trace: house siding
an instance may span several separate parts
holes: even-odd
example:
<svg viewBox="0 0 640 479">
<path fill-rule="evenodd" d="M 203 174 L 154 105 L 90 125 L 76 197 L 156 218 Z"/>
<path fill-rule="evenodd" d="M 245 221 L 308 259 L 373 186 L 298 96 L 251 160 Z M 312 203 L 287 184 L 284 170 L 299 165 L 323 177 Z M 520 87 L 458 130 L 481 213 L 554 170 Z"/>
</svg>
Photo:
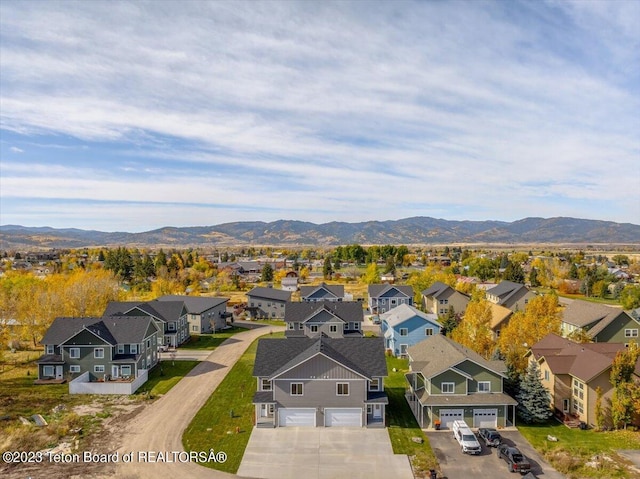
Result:
<svg viewBox="0 0 640 479">
<path fill-rule="evenodd" d="M 274 382 L 274 398 L 279 408 L 284 407 L 310 407 L 323 409 L 327 407 L 364 408 L 364 402 L 366 398 L 366 387 L 367 381 L 362 379 L 354 380 L 347 380 L 289 379 L 276 379 Z M 303 383 L 303 396 L 294 396 L 290 395 L 290 385 L 295 382 L 299 382 Z M 345 383 L 349 383 L 349 396 L 337 396 L 337 383 Z M 319 426 L 323 421 L 318 421 Z"/>
<path fill-rule="evenodd" d="M 254 296 L 248 296 L 248 307 L 256 308 L 255 317 L 263 319 L 284 319 L 286 301 L 282 301 Z"/>
<path fill-rule="evenodd" d="M 464 410 L 463 420 L 471 427 L 473 427 L 474 414 L 474 410 L 479 409 L 497 409 L 497 423 L 498 427 L 506 427 L 506 411 L 507 406 L 501 405 L 481 405 L 477 406 L 433 406 L 432 409 L 433 420 L 437 420 L 440 419 L 440 409 L 460 409 Z M 431 419 L 430 415 L 426 412 L 425 419 L 427 420 Z M 429 408 L 423 408 L 428 411 Z M 431 423 L 429 427 L 433 427 Z"/>
<path fill-rule="evenodd" d="M 410 346 L 414 345 L 427 338 L 425 331 L 428 328 L 433 329 L 433 335 L 440 333 L 440 325 L 433 323 L 428 323 L 422 318 L 415 316 L 391 328 L 393 331 L 393 337 L 385 339 L 385 348 L 391 350 L 395 357 L 400 355 L 400 345 L 403 344 Z M 390 328 L 384 320 L 381 325 L 381 330 L 383 335 Z M 400 330 L 406 328 L 408 332 L 407 336 L 401 336 Z"/>
<path fill-rule="evenodd" d="M 454 393 L 456 395 L 467 395 L 467 378 L 456 372 L 451 370 L 446 371 L 433 377 L 430 382 L 430 395 L 441 395 L 446 396 L 453 395 L 450 393 L 442 394 L 441 384 L 445 382 L 455 382 Z"/>
<path fill-rule="evenodd" d="M 477 386 L 479 381 L 489 381 L 491 384 L 491 392 L 502 392 L 502 377 L 498 374 L 483 367 L 471 361 L 465 361 L 455 367 L 471 375 L 474 379 L 469 382 L 469 393 L 473 393 L 477 392 Z"/>
<path fill-rule="evenodd" d="M 359 375 L 330 359 L 323 356 L 316 356 L 277 377 L 277 380 L 284 379 L 346 379 L 353 380 L 362 379 L 362 376 Z"/>
<path fill-rule="evenodd" d="M 625 312 L 621 312 L 615 319 L 600 332 L 597 335 L 594 340 L 598 342 L 623 343 L 629 343 L 631 340 L 640 341 L 640 337 L 625 337 L 625 329 L 635 329 L 640 331 L 640 324 L 632 318 Z"/>
</svg>

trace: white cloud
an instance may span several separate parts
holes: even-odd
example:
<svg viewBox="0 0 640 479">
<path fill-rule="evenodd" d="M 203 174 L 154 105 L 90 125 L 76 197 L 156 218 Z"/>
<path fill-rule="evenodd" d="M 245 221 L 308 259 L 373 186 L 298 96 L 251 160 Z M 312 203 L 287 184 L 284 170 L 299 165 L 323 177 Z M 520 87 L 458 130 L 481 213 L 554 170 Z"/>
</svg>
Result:
<svg viewBox="0 0 640 479">
<path fill-rule="evenodd" d="M 10 147 L 10 151 L 14 153 L 24 153 L 24 150 L 20 148 L 11 146 L 13 147 Z"/>
</svg>

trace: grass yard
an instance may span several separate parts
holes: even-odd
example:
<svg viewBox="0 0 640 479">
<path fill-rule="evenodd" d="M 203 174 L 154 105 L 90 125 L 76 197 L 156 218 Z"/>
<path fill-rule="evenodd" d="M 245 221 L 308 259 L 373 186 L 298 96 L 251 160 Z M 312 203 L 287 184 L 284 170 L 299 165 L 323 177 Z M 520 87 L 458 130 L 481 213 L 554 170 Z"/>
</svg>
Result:
<svg viewBox="0 0 640 479">
<path fill-rule="evenodd" d="M 284 327 L 286 325 L 285 324 L 284 320 L 256 320 L 254 321 L 256 324 L 260 324 L 272 326 L 280 326 Z"/>
<path fill-rule="evenodd" d="M 253 428 L 254 408 L 252 403 L 253 395 L 256 389 L 256 382 L 252 375 L 258 340 L 255 340 L 229 372 L 225 378 L 196 415 L 185 431 L 182 440 L 185 451 L 208 451 L 212 448 L 217 452 L 222 451 L 227 454 L 227 461 L 223 463 L 209 462 L 202 464 L 208 467 L 235 474 L 239 467 Z M 284 337 L 284 332 L 272 334 L 270 337 Z"/>
<path fill-rule="evenodd" d="M 619 449 L 640 449 L 640 433 L 633 431 L 616 431 L 598 432 L 591 430 L 570 429 L 556 421 L 541 425 L 519 425 L 518 428 L 521 433 L 557 470 L 571 478 L 639 478 L 639 474 L 628 471 L 620 466 L 627 462 L 614 452 Z M 602 468 L 585 467 L 585 463 L 590 461 L 595 455 L 606 455 L 612 458 L 612 462 L 604 461 Z M 551 442 L 546 439 L 549 434 L 558 438 L 558 442 Z"/>
<path fill-rule="evenodd" d="M 389 400 L 387 408 L 387 418 L 388 430 L 394 454 L 405 454 L 411 457 L 414 470 L 417 475 L 421 471 L 425 473 L 437 467 L 437 460 L 430 446 L 428 439 L 420 428 L 405 398 L 406 381 L 404 375 L 408 370 L 408 360 L 387 356 L 387 364 L 389 375 L 385 380 L 385 387 Z M 421 437 L 425 443 L 419 444 L 413 441 L 412 437 Z M 395 367 L 396 372 L 392 371 Z"/>
<path fill-rule="evenodd" d="M 243 328 L 231 327 L 232 328 L 225 329 L 219 332 L 209 334 L 191 335 L 190 340 L 179 346 L 182 349 L 212 350 L 219 346 L 223 341 L 238 333 L 247 330 Z"/>
<path fill-rule="evenodd" d="M 147 382 L 140 387 L 136 392 L 137 395 L 143 394 L 147 394 L 152 398 L 156 396 L 165 394 L 174 386 L 190 371 L 200 362 L 196 361 L 177 361 L 165 360 L 156 365 L 150 372 Z"/>
</svg>

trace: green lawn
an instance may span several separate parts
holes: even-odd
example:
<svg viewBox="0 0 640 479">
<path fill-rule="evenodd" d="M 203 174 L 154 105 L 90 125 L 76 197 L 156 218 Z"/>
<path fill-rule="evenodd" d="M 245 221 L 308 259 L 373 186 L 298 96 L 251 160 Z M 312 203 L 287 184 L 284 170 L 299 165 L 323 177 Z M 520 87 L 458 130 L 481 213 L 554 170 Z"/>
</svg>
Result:
<svg viewBox="0 0 640 479">
<path fill-rule="evenodd" d="M 223 463 L 210 462 L 202 464 L 212 468 L 235 474 L 239 467 L 253 428 L 254 408 L 252 403 L 253 395 L 256 389 L 256 381 L 252 374 L 258 339 L 252 344 L 233 367 L 222 382 L 195 416 L 182 437 L 183 445 L 187 451 L 208 451 L 211 447 L 217 452 L 222 451 L 227 454 L 227 461 Z M 284 337 L 284 332 L 272 334 L 270 337 Z"/>
<path fill-rule="evenodd" d="M 256 321 L 251 321 L 260 324 L 274 326 L 280 326 L 284 327 L 286 323 L 282 320 L 254 320 Z"/>
<path fill-rule="evenodd" d="M 387 364 L 389 375 L 385 380 L 385 387 L 389 400 L 387 408 L 387 422 L 390 439 L 395 454 L 405 454 L 409 456 L 413 456 L 412 463 L 416 472 L 420 471 L 427 472 L 431 469 L 437 467 L 437 460 L 424 433 L 420 428 L 405 398 L 406 382 L 404 375 L 408 370 L 408 360 L 387 356 Z M 412 437 L 421 437 L 424 441 L 423 445 L 412 441 Z M 392 371 L 395 367 L 396 372 Z"/>
<path fill-rule="evenodd" d="M 200 362 L 196 361 L 177 361 L 165 360 L 156 365 L 150 372 L 147 382 L 140 387 L 135 394 L 148 394 L 152 397 L 165 394 L 174 386 L 190 371 Z"/>
<path fill-rule="evenodd" d="M 219 332 L 209 334 L 193 335 L 191 336 L 190 340 L 179 346 L 182 349 L 190 349 L 205 350 L 214 349 L 220 345 L 225 340 L 238 333 L 246 330 L 247 329 L 236 327 L 230 327 L 232 328 L 225 329 Z"/>
<path fill-rule="evenodd" d="M 640 449 L 640 433 L 629 431 L 618 431 L 598 432 L 591 430 L 570 429 L 555 420 L 543 425 L 519 425 L 518 428 L 522 435 L 559 471 L 571 478 L 598 478 L 602 477 L 623 478 L 639 477 L 618 469 L 615 463 L 621 464 L 625 461 L 614 453 L 616 449 Z M 603 469 L 596 469 L 584 466 L 594 455 L 607 454 L 616 461 Z M 548 435 L 558 438 L 557 443 L 546 440 Z"/>
</svg>

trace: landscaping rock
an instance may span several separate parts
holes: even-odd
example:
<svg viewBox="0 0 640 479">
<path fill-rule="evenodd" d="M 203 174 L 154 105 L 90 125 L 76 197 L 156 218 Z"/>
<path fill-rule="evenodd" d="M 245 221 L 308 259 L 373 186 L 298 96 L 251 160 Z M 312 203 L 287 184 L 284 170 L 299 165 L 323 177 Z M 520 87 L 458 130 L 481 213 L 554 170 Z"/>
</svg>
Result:
<svg viewBox="0 0 640 479">
<path fill-rule="evenodd" d="M 412 441 L 419 444 L 423 444 L 424 440 L 423 438 L 419 437 L 412 437 Z"/>
</svg>

